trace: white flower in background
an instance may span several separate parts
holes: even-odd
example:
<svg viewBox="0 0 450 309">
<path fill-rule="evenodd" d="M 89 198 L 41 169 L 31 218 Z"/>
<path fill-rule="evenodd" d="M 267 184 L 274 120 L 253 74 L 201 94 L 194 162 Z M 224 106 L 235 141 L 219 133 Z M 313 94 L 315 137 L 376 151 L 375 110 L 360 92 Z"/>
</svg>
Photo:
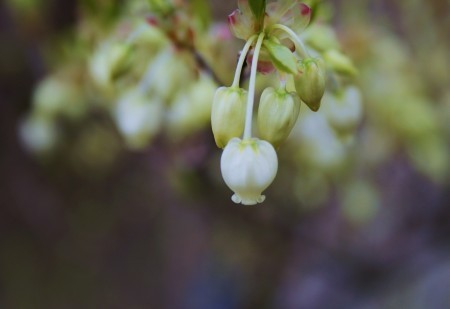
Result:
<svg viewBox="0 0 450 309">
<path fill-rule="evenodd" d="M 340 93 L 333 95 L 326 93 L 323 100 L 323 110 L 331 126 L 339 132 L 344 133 L 354 130 L 361 120 L 363 115 L 362 99 L 359 89 L 353 86 L 349 86 Z"/>
<path fill-rule="evenodd" d="M 59 115 L 74 117 L 82 115 L 86 108 L 86 104 L 83 104 L 83 99 L 79 89 L 72 83 L 56 76 L 49 76 L 39 83 L 33 94 L 33 104 L 34 112 L 45 117 L 53 117 Z"/>
<path fill-rule="evenodd" d="M 338 138 L 334 131 L 330 126 L 325 116 L 320 112 L 305 111 L 298 122 L 295 132 L 300 143 L 299 148 L 302 155 L 307 161 L 319 167 L 327 169 L 333 168 L 338 166 L 343 162 L 346 153 L 344 145 Z"/>
<path fill-rule="evenodd" d="M 198 80 L 193 82 L 186 91 L 180 91 L 175 97 L 172 103 L 167 110 L 167 123 L 171 136 L 175 138 L 182 138 L 191 133 L 201 129 L 210 121 L 211 107 L 213 99 L 217 86 L 211 78 L 205 74 L 201 74 Z"/>
<path fill-rule="evenodd" d="M 159 131 L 162 123 L 163 115 L 163 107 L 161 102 L 154 97 L 150 98 L 145 95 L 139 88 L 133 88 L 124 94 L 118 101 L 114 114 L 119 131 L 122 133 L 130 147 L 135 148 L 140 148 L 145 147 L 148 143 Z"/>
<path fill-rule="evenodd" d="M 25 119 L 20 123 L 19 131 L 19 135 L 22 141 L 27 149 L 33 152 L 44 152 L 50 150 L 54 147 L 58 140 L 58 131 L 55 124 L 52 120 L 45 117 L 40 117 L 35 115 L 31 115 Z"/>
<path fill-rule="evenodd" d="M 124 70 L 127 64 L 128 57 L 131 50 L 130 45 L 121 42 L 105 41 L 95 51 L 90 61 L 89 68 L 91 76 L 98 86 L 107 88 L 110 86 L 113 79 L 120 71 Z"/>
<path fill-rule="evenodd" d="M 175 51 L 172 46 L 161 50 L 149 64 L 141 82 L 141 87 L 153 93 L 164 101 L 171 101 L 176 93 L 180 91 L 185 91 L 185 89 L 195 77 L 195 61 L 190 53 L 183 51 Z"/>
<path fill-rule="evenodd" d="M 254 138 L 243 140 L 236 138 L 232 138 L 228 143 L 224 149 L 221 159 L 221 170 L 224 181 L 234 193 L 232 197 L 233 202 L 248 205 L 253 205 L 264 201 L 265 197 L 262 193 L 272 182 L 276 175 L 278 167 L 278 161 L 276 153 L 272 145 L 265 141 Z"/>
</svg>

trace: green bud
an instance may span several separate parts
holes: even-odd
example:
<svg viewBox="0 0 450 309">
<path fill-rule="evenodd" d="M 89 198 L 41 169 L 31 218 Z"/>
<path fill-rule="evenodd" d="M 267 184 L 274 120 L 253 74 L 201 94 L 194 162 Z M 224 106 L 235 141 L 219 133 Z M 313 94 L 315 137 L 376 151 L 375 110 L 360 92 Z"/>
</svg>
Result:
<svg viewBox="0 0 450 309">
<path fill-rule="evenodd" d="M 314 23 L 308 27 L 305 31 L 302 36 L 306 44 L 319 52 L 323 52 L 332 49 L 336 49 L 340 47 L 339 42 L 336 36 L 334 29 L 330 26 L 323 23 Z"/>
<path fill-rule="evenodd" d="M 357 74 L 357 70 L 350 59 L 345 55 L 339 51 L 334 49 L 326 51 L 323 55 L 324 59 L 331 69 L 335 71 L 340 74 L 346 75 L 353 76 Z"/>
<path fill-rule="evenodd" d="M 258 112 L 258 116 L 257 121 L 259 133 L 261 138 L 268 141 L 276 148 L 287 138 L 295 124 L 299 114 L 301 100 L 295 92 L 289 92 L 284 88 L 276 89 L 269 87 L 264 90 L 261 96 Z"/>
<path fill-rule="evenodd" d="M 295 86 L 296 90 L 300 97 L 302 101 L 306 103 L 309 108 L 313 111 L 317 111 L 320 106 L 321 100 L 325 90 L 325 66 L 323 60 L 319 58 L 306 58 L 298 63 L 299 70 L 301 73 L 295 76 Z"/>
<path fill-rule="evenodd" d="M 229 140 L 235 137 L 239 137 L 243 134 L 245 123 L 246 107 L 247 93 L 244 89 L 232 87 L 219 87 L 214 96 L 211 114 L 211 124 L 216 144 L 220 148 L 224 148 L 227 144 Z"/>
</svg>

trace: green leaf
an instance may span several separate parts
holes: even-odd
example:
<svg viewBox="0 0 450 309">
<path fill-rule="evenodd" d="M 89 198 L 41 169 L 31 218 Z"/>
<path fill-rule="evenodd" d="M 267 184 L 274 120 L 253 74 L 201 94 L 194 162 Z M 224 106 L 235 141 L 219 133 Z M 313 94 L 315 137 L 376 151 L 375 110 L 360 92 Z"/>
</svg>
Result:
<svg viewBox="0 0 450 309">
<path fill-rule="evenodd" d="M 259 28 L 262 29 L 264 21 L 266 4 L 266 0 L 247 0 L 249 1 L 249 5 L 253 14 L 258 22 Z"/>
<path fill-rule="evenodd" d="M 297 74 L 297 61 L 294 55 L 289 48 L 285 46 L 270 39 L 266 39 L 263 43 L 263 47 L 264 46 L 268 52 L 272 62 L 277 69 L 284 72 L 291 74 Z"/>
</svg>

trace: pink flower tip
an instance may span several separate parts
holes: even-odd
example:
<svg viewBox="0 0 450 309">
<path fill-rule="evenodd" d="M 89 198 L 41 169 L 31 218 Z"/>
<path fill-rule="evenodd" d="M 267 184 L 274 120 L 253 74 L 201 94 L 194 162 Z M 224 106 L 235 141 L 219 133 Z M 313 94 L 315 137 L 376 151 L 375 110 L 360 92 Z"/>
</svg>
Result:
<svg viewBox="0 0 450 309">
<path fill-rule="evenodd" d="M 300 4 L 301 8 L 300 7 L 301 11 L 301 15 L 304 16 L 311 14 L 311 8 L 307 5 L 303 3 Z"/>
</svg>

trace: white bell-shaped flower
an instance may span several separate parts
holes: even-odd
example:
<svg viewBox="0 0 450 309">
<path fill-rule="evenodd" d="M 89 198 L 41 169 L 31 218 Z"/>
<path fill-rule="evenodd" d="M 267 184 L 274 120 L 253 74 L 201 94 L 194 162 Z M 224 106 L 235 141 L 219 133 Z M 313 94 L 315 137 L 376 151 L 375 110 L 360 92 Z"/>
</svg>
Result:
<svg viewBox="0 0 450 309">
<path fill-rule="evenodd" d="M 221 159 L 221 171 L 225 182 L 231 190 L 235 193 L 232 197 L 233 202 L 248 205 L 252 205 L 263 202 L 266 196 L 260 194 L 272 183 L 276 175 L 278 166 L 277 156 L 273 147 L 269 142 L 255 138 L 247 139 L 232 138 L 225 147 Z"/>
<path fill-rule="evenodd" d="M 139 149 L 148 145 L 156 134 L 160 131 L 164 114 L 163 103 L 156 97 L 150 98 L 137 87 L 134 87 L 125 92 L 119 99 L 114 111 L 114 116 L 118 128 L 124 137 L 128 146 L 133 149 Z"/>
</svg>

